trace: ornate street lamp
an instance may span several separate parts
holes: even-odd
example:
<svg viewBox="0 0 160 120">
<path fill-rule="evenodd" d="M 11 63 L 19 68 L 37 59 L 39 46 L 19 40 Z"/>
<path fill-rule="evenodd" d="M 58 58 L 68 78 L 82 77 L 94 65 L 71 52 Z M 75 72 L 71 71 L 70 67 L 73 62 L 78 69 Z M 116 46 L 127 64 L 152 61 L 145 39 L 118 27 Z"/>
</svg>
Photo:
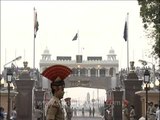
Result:
<svg viewBox="0 0 160 120">
<path fill-rule="evenodd" d="M 5 66 L 9 64 L 14 62 L 15 61 L 19 60 L 23 57 L 19 56 L 17 57 L 11 61 L 5 64 L 4 67 L 5 69 Z"/>
<path fill-rule="evenodd" d="M 146 97 L 146 119 L 144 120 L 148 120 L 147 114 L 148 106 L 148 93 L 150 81 L 150 73 L 147 68 L 144 73 L 144 81 L 143 82 L 145 83 Z"/>
<path fill-rule="evenodd" d="M 10 120 L 10 84 L 12 81 L 13 72 L 11 68 L 8 68 L 7 71 L 7 76 L 8 90 L 8 109 L 7 116 L 7 120 Z"/>
<path fill-rule="evenodd" d="M 7 80 L 6 78 L 8 85 L 8 105 L 7 116 L 7 120 L 10 120 L 10 84 L 12 81 L 13 73 L 12 68 L 7 68 L 7 74 L 6 73 L 7 76 Z M 14 62 L 15 61 L 19 60 L 23 57 L 19 56 L 9 62 L 5 64 L 4 65 L 4 69 L 6 69 L 5 67 L 9 64 Z"/>
<path fill-rule="evenodd" d="M 159 79 L 156 79 L 155 84 L 158 88 L 158 92 L 159 104 L 160 106 L 160 76 Z"/>
</svg>

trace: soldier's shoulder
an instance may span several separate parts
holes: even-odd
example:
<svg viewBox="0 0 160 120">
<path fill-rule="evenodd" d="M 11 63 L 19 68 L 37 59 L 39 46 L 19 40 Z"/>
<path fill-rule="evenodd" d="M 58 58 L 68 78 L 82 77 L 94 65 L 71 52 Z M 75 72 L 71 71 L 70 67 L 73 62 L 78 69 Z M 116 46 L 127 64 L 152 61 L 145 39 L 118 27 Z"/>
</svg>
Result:
<svg viewBox="0 0 160 120">
<path fill-rule="evenodd" d="M 53 99 L 50 100 L 48 104 L 48 106 L 52 106 L 59 107 L 59 101 L 53 98 Z"/>
</svg>

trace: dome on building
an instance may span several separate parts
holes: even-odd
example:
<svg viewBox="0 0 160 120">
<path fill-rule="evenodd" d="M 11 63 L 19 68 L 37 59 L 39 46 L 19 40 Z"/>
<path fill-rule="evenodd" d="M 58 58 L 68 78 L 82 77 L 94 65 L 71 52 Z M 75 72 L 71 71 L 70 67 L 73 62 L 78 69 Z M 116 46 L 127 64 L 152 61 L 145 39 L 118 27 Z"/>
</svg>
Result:
<svg viewBox="0 0 160 120">
<path fill-rule="evenodd" d="M 43 53 L 45 54 L 49 54 L 49 51 L 47 47 L 46 48 Z"/>
<path fill-rule="evenodd" d="M 112 47 L 109 51 L 110 54 L 114 54 L 115 52 L 113 48 Z"/>
<path fill-rule="evenodd" d="M 116 60 L 116 55 L 114 50 L 111 46 L 111 50 L 110 48 L 109 52 L 107 56 L 107 60 Z"/>
<path fill-rule="evenodd" d="M 42 56 L 42 60 L 51 60 L 51 55 L 48 48 L 46 46 L 46 48 L 43 53 Z"/>
</svg>

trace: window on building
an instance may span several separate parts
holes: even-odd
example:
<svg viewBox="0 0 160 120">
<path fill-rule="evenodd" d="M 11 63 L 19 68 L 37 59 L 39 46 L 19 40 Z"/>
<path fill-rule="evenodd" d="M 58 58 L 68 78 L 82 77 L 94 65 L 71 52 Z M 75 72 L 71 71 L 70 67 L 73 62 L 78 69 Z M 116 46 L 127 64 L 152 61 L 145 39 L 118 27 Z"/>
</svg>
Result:
<svg viewBox="0 0 160 120">
<path fill-rule="evenodd" d="M 106 75 L 105 76 L 106 70 L 107 69 L 103 68 L 101 69 L 100 70 L 100 75 L 101 77 L 105 77 Z"/>
<path fill-rule="evenodd" d="M 82 68 L 81 70 L 80 68 L 80 75 L 82 76 L 86 76 L 87 72 L 87 69 L 86 68 Z"/>
<path fill-rule="evenodd" d="M 91 70 L 91 76 L 96 76 L 96 70 L 97 69 L 93 68 Z"/>
<path fill-rule="evenodd" d="M 73 68 L 72 71 L 72 75 L 74 76 L 78 76 L 78 69 L 77 68 Z"/>
</svg>

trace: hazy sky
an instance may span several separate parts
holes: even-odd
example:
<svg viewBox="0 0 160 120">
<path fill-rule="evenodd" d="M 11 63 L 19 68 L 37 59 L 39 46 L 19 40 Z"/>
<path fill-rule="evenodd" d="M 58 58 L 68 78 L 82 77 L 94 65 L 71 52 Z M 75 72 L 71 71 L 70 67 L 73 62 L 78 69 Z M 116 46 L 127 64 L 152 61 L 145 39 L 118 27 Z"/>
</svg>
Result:
<svg viewBox="0 0 160 120">
<path fill-rule="evenodd" d="M 134 1 L 44 1 L 26 1 L 28 2 L 22 1 L 1 1 L 1 52 L 2 50 L 1 57 L 2 55 L 1 62 L 2 66 L 7 62 L 13 59 L 17 56 L 22 56 L 22 60 L 15 62 L 16 65 L 20 66 L 24 65 L 21 63 L 25 60 L 29 62 L 29 66 L 33 68 L 33 8 L 35 7 L 37 10 L 39 26 L 39 29 L 37 33 L 36 44 L 36 68 L 39 68 L 39 61 L 44 50 L 47 47 L 52 55 L 52 59 L 56 60 L 56 56 L 64 55 L 71 56 L 75 61 L 75 57 L 78 52 L 78 41 L 71 41 L 77 31 L 79 31 L 79 35 L 81 54 L 83 54 L 85 61 L 87 57 L 94 55 L 103 57 L 103 61 L 107 59 L 107 55 L 110 49 L 113 48 L 119 60 L 120 67 L 127 67 L 126 59 L 127 55 L 126 51 L 127 49 L 127 43 L 124 41 L 123 36 L 124 25 L 127 12 L 129 12 L 129 38 L 130 60 L 135 60 L 135 64 L 138 64 L 138 59 L 145 59 L 145 53 L 148 48 L 148 43 L 145 37 L 145 33 L 143 31 L 143 27 L 141 19 L 139 13 L 139 7 L 137 1 Z"/>
<path fill-rule="evenodd" d="M 44 1 L 26 1 L 28 2 L 22 1 L 1 1 L 1 68 L 3 71 L 3 65 L 8 62 L 12 60 L 18 56 L 22 56 L 22 60 L 13 63 L 18 66 L 23 66 L 23 62 L 24 60 L 29 62 L 29 66 L 33 68 L 33 14 L 33 8 L 35 7 L 37 10 L 39 26 L 39 29 L 37 33 L 36 44 L 36 68 L 39 68 L 39 61 L 44 50 L 47 47 L 52 55 L 52 59 L 56 60 L 56 56 L 64 55 L 71 56 L 75 61 L 75 57 L 78 52 L 78 41 L 72 41 L 73 38 L 77 31 L 79 31 L 80 49 L 81 49 L 80 53 L 83 54 L 85 61 L 88 56 L 102 56 L 104 61 L 107 59 L 107 55 L 110 49 L 113 48 L 116 54 L 119 61 L 119 68 L 123 67 L 123 68 L 127 67 L 127 43 L 123 40 L 124 25 L 127 13 L 129 11 L 129 48 L 130 60 L 134 60 L 136 65 L 141 65 L 138 63 L 138 59 L 149 59 L 144 55 L 148 55 L 147 50 L 151 48 L 151 46 L 147 44 L 151 41 L 146 39 L 145 34 L 143 31 L 143 25 L 139 13 L 139 8 L 138 4 L 136 0 L 130 1 L 116 1 Z M 72 94 L 74 94 L 73 98 L 79 99 L 86 98 L 87 92 L 90 92 L 91 98 L 93 98 L 93 93 L 97 97 L 97 91 L 92 89 L 87 89 L 77 88 L 77 90 L 69 89 L 65 89 L 66 93 L 64 97 L 68 97 Z M 100 98 L 104 99 L 105 95 L 105 91 L 100 89 L 99 96 Z M 79 95 L 78 97 L 75 95 Z"/>
</svg>

